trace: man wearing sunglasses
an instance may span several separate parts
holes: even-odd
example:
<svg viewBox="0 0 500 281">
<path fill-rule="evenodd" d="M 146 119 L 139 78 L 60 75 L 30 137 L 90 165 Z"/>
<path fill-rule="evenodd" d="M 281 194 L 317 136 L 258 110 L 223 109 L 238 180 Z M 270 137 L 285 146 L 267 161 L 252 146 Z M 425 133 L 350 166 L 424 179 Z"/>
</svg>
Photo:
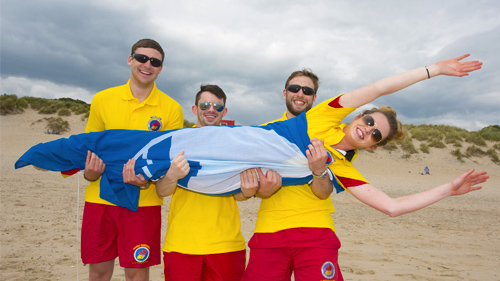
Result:
<svg viewBox="0 0 500 281">
<path fill-rule="evenodd" d="M 240 230 L 240 218 L 236 201 L 246 200 L 254 195 L 259 185 L 258 178 L 248 175 L 248 171 L 241 172 L 241 192 L 233 195 L 215 196 L 198 193 L 184 188 L 177 188 L 177 180 L 185 177 L 191 169 L 182 152 L 173 159 L 170 168 L 164 177 L 157 182 L 157 195 L 164 197 L 172 194 L 168 218 L 168 225 L 163 248 L 164 254 L 164 272 L 165 280 L 194 281 L 213 280 L 240 281 L 245 269 L 246 257 L 246 244 Z M 220 125 L 222 118 L 227 114 L 226 101 L 226 96 L 222 89 L 216 85 L 202 85 L 196 96 L 192 111 L 197 117 L 196 127 Z M 265 175 L 259 170 L 261 185 L 268 184 L 267 188 L 276 188 L 282 184 L 276 172 L 270 170 Z M 206 145 L 207 150 L 211 148 L 210 142 L 202 145 Z"/>
<path fill-rule="evenodd" d="M 131 211 L 126 208 L 114 205 L 100 198 L 100 178 L 106 166 L 93 152 L 88 153 L 84 176 L 90 183 L 85 192 L 85 206 L 83 218 L 81 255 L 84 264 L 89 264 L 89 280 L 110 280 L 113 274 L 115 258 L 119 256 L 120 266 L 124 267 L 126 280 L 149 280 L 149 267 L 161 263 L 161 206 L 164 200 L 156 194 L 155 183 L 149 183 L 141 176 L 137 177 L 134 172 L 124 167 L 123 174 L 124 182 L 143 187 L 140 193 L 138 211 Z M 92 102 L 86 132 L 96 132 L 111 129 L 123 129 L 159 131 L 182 128 L 184 120 L 181 106 L 171 98 L 156 88 L 155 81 L 162 70 L 164 57 L 163 49 L 155 40 L 143 39 L 134 44 L 127 62 L 132 70 L 127 84 L 102 91 L 95 95 Z"/>
<path fill-rule="evenodd" d="M 334 255 L 338 250 L 340 243 L 334 234 L 331 214 L 334 210 L 333 206 L 329 197 L 333 188 L 333 183 L 324 171 L 326 170 L 326 160 L 323 156 L 323 143 L 314 138 L 309 147 L 308 157 L 309 165 L 313 173 L 313 179 L 310 184 L 273 188 L 260 187 L 255 195 L 262 198 L 257 217 L 255 232 L 249 243 L 250 250 L 250 259 L 243 280 L 288 280 L 294 271 L 296 280 L 322 280 L 313 277 L 319 276 L 308 273 L 322 268 L 326 261 L 325 256 Z M 287 109 L 281 118 L 270 122 L 282 121 L 293 118 L 311 109 L 316 99 L 316 94 L 319 87 L 319 78 L 309 69 L 302 69 L 291 74 L 286 81 L 283 96 Z M 335 259 L 329 266 L 333 268 L 339 268 Z"/>
<path fill-rule="evenodd" d="M 309 110 L 316 97 L 318 79 L 313 73 L 307 70 L 296 72 L 287 80 L 283 94 L 287 104 L 287 110 L 280 120 L 287 120 L 307 110 L 305 114 L 296 118 L 307 118 L 309 136 L 313 137 L 307 155 L 314 180 L 309 184 L 272 189 L 259 188 L 256 195 L 263 198 L 258 212 L 254 235 L 249 242 L 250 258 L 243 280 L 289 280 L 293 273 L 296 281 L 315 280 L 343 280 L 338 264 L 338 253 L 340 242 L 336 235 L 331 214 L 334 210 L 329 194 L 346 189 L 360 201 L 392 217 L 415 211 L 438 201 L 448 196 L 464 194 L 482 188 L 475 185 L 487 180 L 486 172 L 467 171 L 453 181 L 426 191 L 398 198 L 392 198 L 373 186 L 351 165 L 357 154 L 356 148 L 373 150 L 393 140 L 402 140 L 405 136 L 403 127 L 396 117 L 396 113 L 392 108 L 385 106 L 365 111 L 359 115 L 348 125 L 339 123 L 349 114 L 359 107 L 369 103 L 381 96 L 393 93 L 420 81 L 439 75 L 463 77 L 472 71 L 482 68 L 479 61 L 459 62 L 469 55 L 464 55 L 459 57 L 445 60 L 428 67 L 423 67 L 386 78 L 369 85 L 325 101 Z"/>
</svg>

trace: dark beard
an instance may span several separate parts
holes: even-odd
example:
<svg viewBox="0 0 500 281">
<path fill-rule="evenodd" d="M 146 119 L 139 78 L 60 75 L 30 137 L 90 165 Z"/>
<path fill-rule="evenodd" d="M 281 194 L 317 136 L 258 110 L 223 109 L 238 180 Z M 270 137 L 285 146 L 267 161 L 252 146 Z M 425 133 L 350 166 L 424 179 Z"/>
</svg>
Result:
<svg viewBox="0 0 500 281">
<path fill-rule="evenodd" d="M 302 111 L 296 110 L 293 106 L 292 102 L 288 100 L 286 100 L 286 106 L 288 111 L 295 116 L 297 116 L 301 113 L 304 112 Z M 304 109 L 304 111 L 306 111 L 310 110 L 312 108 L 312 104 L 308 104 Z"/>
</svg>

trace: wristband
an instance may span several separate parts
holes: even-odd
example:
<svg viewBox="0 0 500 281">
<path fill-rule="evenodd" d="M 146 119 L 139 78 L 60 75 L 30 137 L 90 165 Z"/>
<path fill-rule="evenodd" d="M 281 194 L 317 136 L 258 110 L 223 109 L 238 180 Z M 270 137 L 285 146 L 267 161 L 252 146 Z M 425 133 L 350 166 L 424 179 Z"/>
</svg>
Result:
<svg viewBox="0 0 500 281">
<path fill-rule="evenodd" d="M 251 199 L 249 198 L 255 197 L 255 195 L 249 197 L 245 196 L 246 195 L 242 192 L 241 191 L 242 196 L 247 199 Z"/>
<path fill-rule="evenodd" d="M 84 171 L 83 173 L 83 178 L 88 181 L 91 182 L 97 181 L 95 180 L 91 180 L 86 177 Z"/>
<path fill-rule="evenodd" d="M 141 189 L 145 189 L 149 187 L 151 183 L 150 179 L 148 182 L 147 180 L 147 182 L 144 186 L 138 187 Z"/>
<path fill-rule="evenodd" d="M 319 175 L 319 176 L 314 174 L 314 172 L 312 172 L 312 175 L 314 178 L 323 179 L 326 177 L 328 173 L 328 169 L 324 169 L 326 170 Z"/>
<path fill-rule="evenodd" d="M 427 67 L 428 66 L 425 66 L 426 72 L 427 70 L 428 79 L 432 78 L 430 76 L 430 75 L 429 71 Z"/>
</svg>

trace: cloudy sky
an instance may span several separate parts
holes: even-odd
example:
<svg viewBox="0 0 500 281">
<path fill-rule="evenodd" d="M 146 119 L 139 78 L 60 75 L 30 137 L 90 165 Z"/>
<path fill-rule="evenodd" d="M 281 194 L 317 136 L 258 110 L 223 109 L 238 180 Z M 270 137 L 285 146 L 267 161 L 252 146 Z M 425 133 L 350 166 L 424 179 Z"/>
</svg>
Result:
<svg viewBox="0 0 500 281">
<path fill-rule="evenodd" d="M 44 0 L 31 1 L 1 0 L 1 93 L 50 98 L 69 97 L 90 103 L 94 94 L 101 90 L 126 83 L 131 71 L 126 62 L 132 45 L 141 38 L 153 38 L 162 45 L 166 53 L 165 66 L 157 81 L 158 88 L 178 101 L 183 107 L 185 119 L 196 122 L 190 109 L 200 84 L 212 83 L 220 85 L 228 96 L 228 118 L 241 125 L 253 125 L 280 118 L 285 110 L 282 92 L 285 81 L 291 72 L 306 67 L 312 69 L 321 79 L 317 102 L 360 87 L 390 75 L 434 63 L 440 60 L 470 53 L 470 59 L 483 61 L 483 68 L 467 77 L 440 77 L 422 82 L 393 95 L 376 100 L 372 105 L 388 104 L 396 109 L 404 124 L 445 124 L 473 130 L 500 123 L 500 2 L 496 0 L 424 0 L 418 1 L 378 0 L 339 1 L 249 0 L 186 1 Z"/>
</svg>

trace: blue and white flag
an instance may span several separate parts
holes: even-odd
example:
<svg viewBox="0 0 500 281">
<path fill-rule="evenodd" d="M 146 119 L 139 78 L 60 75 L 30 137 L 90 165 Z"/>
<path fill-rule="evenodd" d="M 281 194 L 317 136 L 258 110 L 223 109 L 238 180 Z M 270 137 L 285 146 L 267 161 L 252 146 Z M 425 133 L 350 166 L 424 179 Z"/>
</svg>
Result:
<svg viewBox="0 0 500 281">
<path fill-rule="evenodd" d="M 15 162 L 15 169 L 29 165 L 33 165 L 50 171 L 66 171 L 74 169 L 84 170 L 88 149 L 96 154 L 107 164 L 100 182 L 100 197 L 114 204 L 137 211 L 140 188 L 124 183 L 122 175 L 123 165 L 130 159 L 136 159 L 135 171 L 146 179 L 156 180 L 165 175 L 170 166 L 171 160 L 182 151 L 190 166 L 189 175 L 178 181 L 178 185 L 184 188 L 205 194 L 218 195 L 234 194 L 240 191 L 240 172 L 250 168 L 262 168 L 264 173 L 269 169 L 277 171 L 282 177 L 282 186 L 308 183 L 312 178 L 305 152 L 310 142 L 307 132 L 307 121 L 304 114 L 286 121 L 272 123 L 265 126 L 212 126 L 189 128 L 159 132 L 128 130 L 108 130 L 100 132 L 80 134 L 33 146 Z"/>
</svg>

